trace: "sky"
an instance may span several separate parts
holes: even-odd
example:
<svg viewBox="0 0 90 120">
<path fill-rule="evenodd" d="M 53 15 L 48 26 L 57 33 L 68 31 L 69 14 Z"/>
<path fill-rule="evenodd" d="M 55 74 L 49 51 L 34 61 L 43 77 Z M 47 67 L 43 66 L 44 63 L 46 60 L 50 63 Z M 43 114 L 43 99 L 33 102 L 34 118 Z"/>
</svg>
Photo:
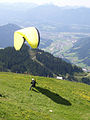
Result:
<svg viewBox="0 0 90 120">
<path fill-rule="evenodd" d="M 78 7 L 82 6 L 85 7 L 89 7 L 90 9 L 90 0 L 0 0 L 0 2 L 11 2 L 9 3 L 18 2 L 25 2 L 34 3 L 39 5 L 46 4 L 50 4 L 50 3 L 60 6 L 73 6 L 71 7 L 75 6 L 79 6 Z"/>
</svg>

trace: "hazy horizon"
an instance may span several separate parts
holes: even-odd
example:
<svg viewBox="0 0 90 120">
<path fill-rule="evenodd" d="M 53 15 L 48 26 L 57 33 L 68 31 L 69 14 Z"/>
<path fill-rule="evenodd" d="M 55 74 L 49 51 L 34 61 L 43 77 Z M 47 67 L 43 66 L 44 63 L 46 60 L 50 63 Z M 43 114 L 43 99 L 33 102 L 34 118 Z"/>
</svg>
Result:
<svg viewBox="0 0 90 120">
<path fill-rule="evenodd" d="M 75 6 L 78 7 L 89 7 L 90 9 L 90 0 L 84 1 L 86 0 L 72 0 L 74 1 L 70 0 L 59 0 L 61 1 L 55 0 L 44 0 L 46 1 L 40 0 L 0 0 L 0 3 L 29 3 L 33 4 L 31 3 L 39 5 L 48 4 L 52 4 L 62 7 L 68 6 L 75 7 Z"/>
</svg>

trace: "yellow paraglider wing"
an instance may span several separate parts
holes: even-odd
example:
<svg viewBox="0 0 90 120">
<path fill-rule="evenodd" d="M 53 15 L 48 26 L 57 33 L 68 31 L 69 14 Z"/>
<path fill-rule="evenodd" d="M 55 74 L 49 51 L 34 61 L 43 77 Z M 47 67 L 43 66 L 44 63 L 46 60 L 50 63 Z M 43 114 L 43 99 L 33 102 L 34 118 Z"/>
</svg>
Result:
<svg viewBox="0 0 90 120">
<path fill-rule="evenodd" d="M 29 27 L 27 28 L 26 28 L 15 31 L 14 36 L 14 47 L 16 50 L 20 50 L 25 40 L 27 41 L 29 45 L 33 48 L 37 48 L 39 46 L 40 40 L 40 35 L 38 30 L 34 27 Z"/>
<path fill-rule="evenodd" d="M 20 50 L 20 49 L 22 46 L 24 42 L 24 40 L 22 36 L 16 32 L 14 34 L 14 47 L 16 50 Z"/>
</svg>

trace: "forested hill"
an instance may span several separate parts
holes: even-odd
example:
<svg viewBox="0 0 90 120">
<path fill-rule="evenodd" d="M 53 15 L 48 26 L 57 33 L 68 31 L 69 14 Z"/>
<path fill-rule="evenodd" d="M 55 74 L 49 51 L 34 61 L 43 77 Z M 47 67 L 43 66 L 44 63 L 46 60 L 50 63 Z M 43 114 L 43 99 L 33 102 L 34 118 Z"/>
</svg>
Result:
<svg viewBox="0 0 90 120">
<path fill-rule="evenodd" d="M 20 73 L 25 73 L 25 72 L 35 75 L 44 76 L 48 76 L 52 77 L 56 75 L 66 75 L 67 73 L 71 75 L 73 75 L 74 72 L 82 72 L 82 69 L 77 67 L 78 66 L 71 65 L 71 64 L 66 62 L 59 58 L 57 58 L 52 55 L 51 54 L 38 49 L 29 49 L 29 47 L 25 45 L 24 45 L 22 49 L 20 50 L 22 51 L 14 51 L 16 50 L 12 47 L 8 47 L 4 49 L 1 49 L 0 52 L 0 71 L 8 71 Z"/>
</svg>

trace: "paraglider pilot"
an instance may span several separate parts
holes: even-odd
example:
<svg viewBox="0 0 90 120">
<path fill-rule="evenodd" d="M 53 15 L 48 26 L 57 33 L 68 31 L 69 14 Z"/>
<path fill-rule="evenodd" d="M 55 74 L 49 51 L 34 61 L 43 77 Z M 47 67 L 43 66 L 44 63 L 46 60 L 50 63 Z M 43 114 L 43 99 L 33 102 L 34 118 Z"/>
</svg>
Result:
<svg viewBox="0 0 90 120">
<path fill-rule="evenodd" d="M 31 88 L 34 87 L 35 88 L 37 81 L 36 83 L 36 79 L 35 81 L 33 77 L 32 80 L 31 84 L 32 84 L 29 90 L 33 89 Z"/>
</svg>

